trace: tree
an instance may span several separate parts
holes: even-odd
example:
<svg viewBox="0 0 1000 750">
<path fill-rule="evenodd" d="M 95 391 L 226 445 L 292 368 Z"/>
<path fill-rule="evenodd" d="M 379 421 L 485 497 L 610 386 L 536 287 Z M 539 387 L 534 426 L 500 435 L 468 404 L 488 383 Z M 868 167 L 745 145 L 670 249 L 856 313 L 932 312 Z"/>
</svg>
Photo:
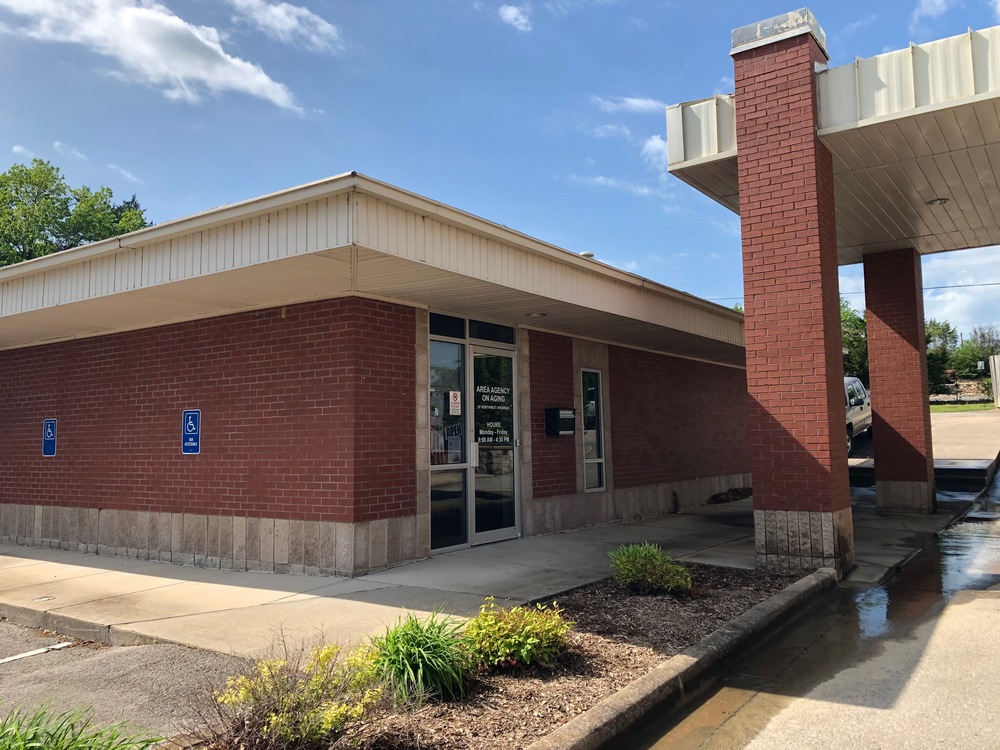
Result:
<svg viewBox="0 0 1000 750">
<path fill-rule="evenodd" d="M 992 356 L 1000 353 L 1000 330 L 995 324 L 989 323 L 974 327 L 968 339 L 975 343 L 982 351 L 985 356 Z"/>
<path fill-rule="evenodd" d="M 857 377 L 868 387 L 869 378 L 866 321 L 863 314 L 853 309 L 848 301 L 841 296 L 840 305 L 843 346 L 846 352 L 844 359 L 844 374 Z"/>
<path fill-rule="evenodd" d="M 957 332 L 953 325 L 947 321 L 939 321 L 932 319 L 926 322 L 925 329 L 928 350 L 933 350 L 946 355 L 957 346 L 959 337 Z"/>
<path fill-rule="evenodd" d="M 41 159 L 33 159 L 30 166 L 15 165 L 0 175 L 0 265 L 9 265 L 140 229 L 148 225 L 143 210 L 134 196 L 120 204 L 114 204 L 112 190 L 103 186 L 94 191 L 88 187 L 70 188 L 57 167 Z"/>
<path fill-rule="evenodd" d="M 980 361 L 985 362 L 991 355 L 1000 354 L 1000 329 L 993 323 L 975 326 L 970 335 L 955 349 L 951 352 L 949 361 L 958 376 L 966 378 L 975 378 L 985 374 L 977 368 Z"/>
<path fill-rule="evenodd" d="M 978 369 L 978 363 L 985 360 L 988 356 L 980 345 L 974 339 L 970 338 L 965 341 L 951 353 L 950 364 L 960 378 L 975 378 L 982 374 Z"/>
<path fill-rule="evenodd" d="M 959 337 L 957 331 L 949 321 L 939 321 L 932 319 L 925 322 L 925 331 L 927 346 L 927 365 L 929 389 L 931 393 L 937 394 L 949 392 L 948 388 L 949 382 L 945 371 L 949 368 L 951 357 L 958 343 Z"/>
</svg>

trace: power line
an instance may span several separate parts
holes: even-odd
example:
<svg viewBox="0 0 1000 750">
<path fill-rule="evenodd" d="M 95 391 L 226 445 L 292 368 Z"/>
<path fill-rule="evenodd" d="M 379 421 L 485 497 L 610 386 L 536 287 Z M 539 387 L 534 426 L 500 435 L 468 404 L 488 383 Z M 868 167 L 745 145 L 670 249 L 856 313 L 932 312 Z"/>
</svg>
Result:
<svg viewBox="0 0 1000 750">
<path fill-rule="evenodd" d="M 1000 282 L 984 282 L 982 283 L 938 286 L 930 287 L 923 287 L 924 291 L 937 289 L 960 288 L 995 286 L 1000 286 Z"/>
<path fill-rule="evenodd" d="M 989 287 L 990 286 L 1000 286 L 1000 282 L 983 282 L 981 283 L 947 285 L 922 287 L 922 291 L 958 288 Z M 863 289 L 862 291 L 840 292 L 842 296 L 864 294 Z"/>
</svg>

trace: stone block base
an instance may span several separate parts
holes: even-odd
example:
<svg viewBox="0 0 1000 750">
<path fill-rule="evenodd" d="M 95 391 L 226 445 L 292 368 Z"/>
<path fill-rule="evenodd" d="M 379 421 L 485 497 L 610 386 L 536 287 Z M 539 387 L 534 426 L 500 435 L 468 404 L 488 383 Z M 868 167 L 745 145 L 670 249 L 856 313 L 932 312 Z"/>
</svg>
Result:
<svg viewBox="0 0 1000 750">
<path fill-rule="evenodd" d="M 876 502 L 878 510 L 911 513 L 932 513 L 936 511 L 936 488 L 934 482 L 887 480 L 880 480 L 876 479 Z"/>
<path fill-rule="evenodd" d="M 678 512 L 704 504 L 715 494 L 735 488 L 751 486 L 751 474 L 745 474 L 707 477 L 599 492 L 581 493 L 536 499 L 525 500 L 522 508 L 524 536 L 532 536 L 594 526 L 631 522 Z"/>
<path fill-rule="evenodd" d="M 854 542 L 852 509 L 848 507 L 837 511 L 827 512 L 766 510 L 754 510 L 755 540 L 758 567 L 771 571 L 785 573 L 812 571 L 825 567 L 836 569 L 841 579 L 854 565 Z"/>
<path fill-rule="evenodd" d="M 418 547 L 416 516 L 350 523 L 54 506 L 0 504 L 0 543 L 43 547 L 212 568 L 322 575 L 356 576 L 427 556 L 429 549 Z"/>
</svg>

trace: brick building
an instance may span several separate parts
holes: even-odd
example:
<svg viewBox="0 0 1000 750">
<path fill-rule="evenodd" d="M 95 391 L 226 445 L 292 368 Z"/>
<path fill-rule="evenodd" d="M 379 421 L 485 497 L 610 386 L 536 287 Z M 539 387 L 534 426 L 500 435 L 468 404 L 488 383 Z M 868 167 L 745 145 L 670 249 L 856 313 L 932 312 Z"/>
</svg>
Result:
<svg viewBox="0 0 1000 750">
<path fill-rule="evenodd" d="M 355 173 L 351 173 L 0 270 L 0 426 L 5 456 L 0 475 L 0 541 L 238 569 L 355 574 L 481 542 L 651 516 L 698 504 L 717 492 L 750 483 L 742 315 Z"/>
<path fill-rule="evenodd" d="M 936 504 L 927 393 L 920 258 L 923 254 L 1000 244 L 1000 26 L 827 69 L 826 34 L 806 8 L 733 31 L 734 93 L 667 108 L 669 171 L 741 215 L 746 317 L 353 172 L 0 270 L 0 428 L 6 459 L 0 472 L 0 540 L 233 568 L 356 574 L 441 551 L 502 539 L 658 515 L 701 503 L 723 489 L 753 484 L 758 563 L 779 570 L 853 566 L 853 534 L 846 457 L 837 265 L 864 263 L 878 504 L 881 509 L 929 513 Z"/>
</svg>

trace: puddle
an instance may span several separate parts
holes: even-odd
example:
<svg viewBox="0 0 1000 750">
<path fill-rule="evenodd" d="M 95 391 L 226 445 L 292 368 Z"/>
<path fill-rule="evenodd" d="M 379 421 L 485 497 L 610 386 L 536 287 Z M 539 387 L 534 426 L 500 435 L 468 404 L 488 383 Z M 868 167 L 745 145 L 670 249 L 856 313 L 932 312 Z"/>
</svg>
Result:
<svg viewBox="0 0 1000 750">
<path fill-rule="evenodd" d="M 670 726 L 646 732 L 632 747 L 662 749 L 744 747 L 736 738 L 748 740 L 789 703 L 845 671 L 867 663 L 893 644 L 916 641 L 922 625 L 937 617 L 957 592 L 1000 587 L 1000 487 L 997 480 L 961 521 L 938 535 L 890 581 L 872 588 L 845 587 L 770 642 L 733 667 L 710 697 Z M 939 493 L 939 500 L 970 500 L 969 494 L 960 498 L 951 493 Z"/>
</svg>

